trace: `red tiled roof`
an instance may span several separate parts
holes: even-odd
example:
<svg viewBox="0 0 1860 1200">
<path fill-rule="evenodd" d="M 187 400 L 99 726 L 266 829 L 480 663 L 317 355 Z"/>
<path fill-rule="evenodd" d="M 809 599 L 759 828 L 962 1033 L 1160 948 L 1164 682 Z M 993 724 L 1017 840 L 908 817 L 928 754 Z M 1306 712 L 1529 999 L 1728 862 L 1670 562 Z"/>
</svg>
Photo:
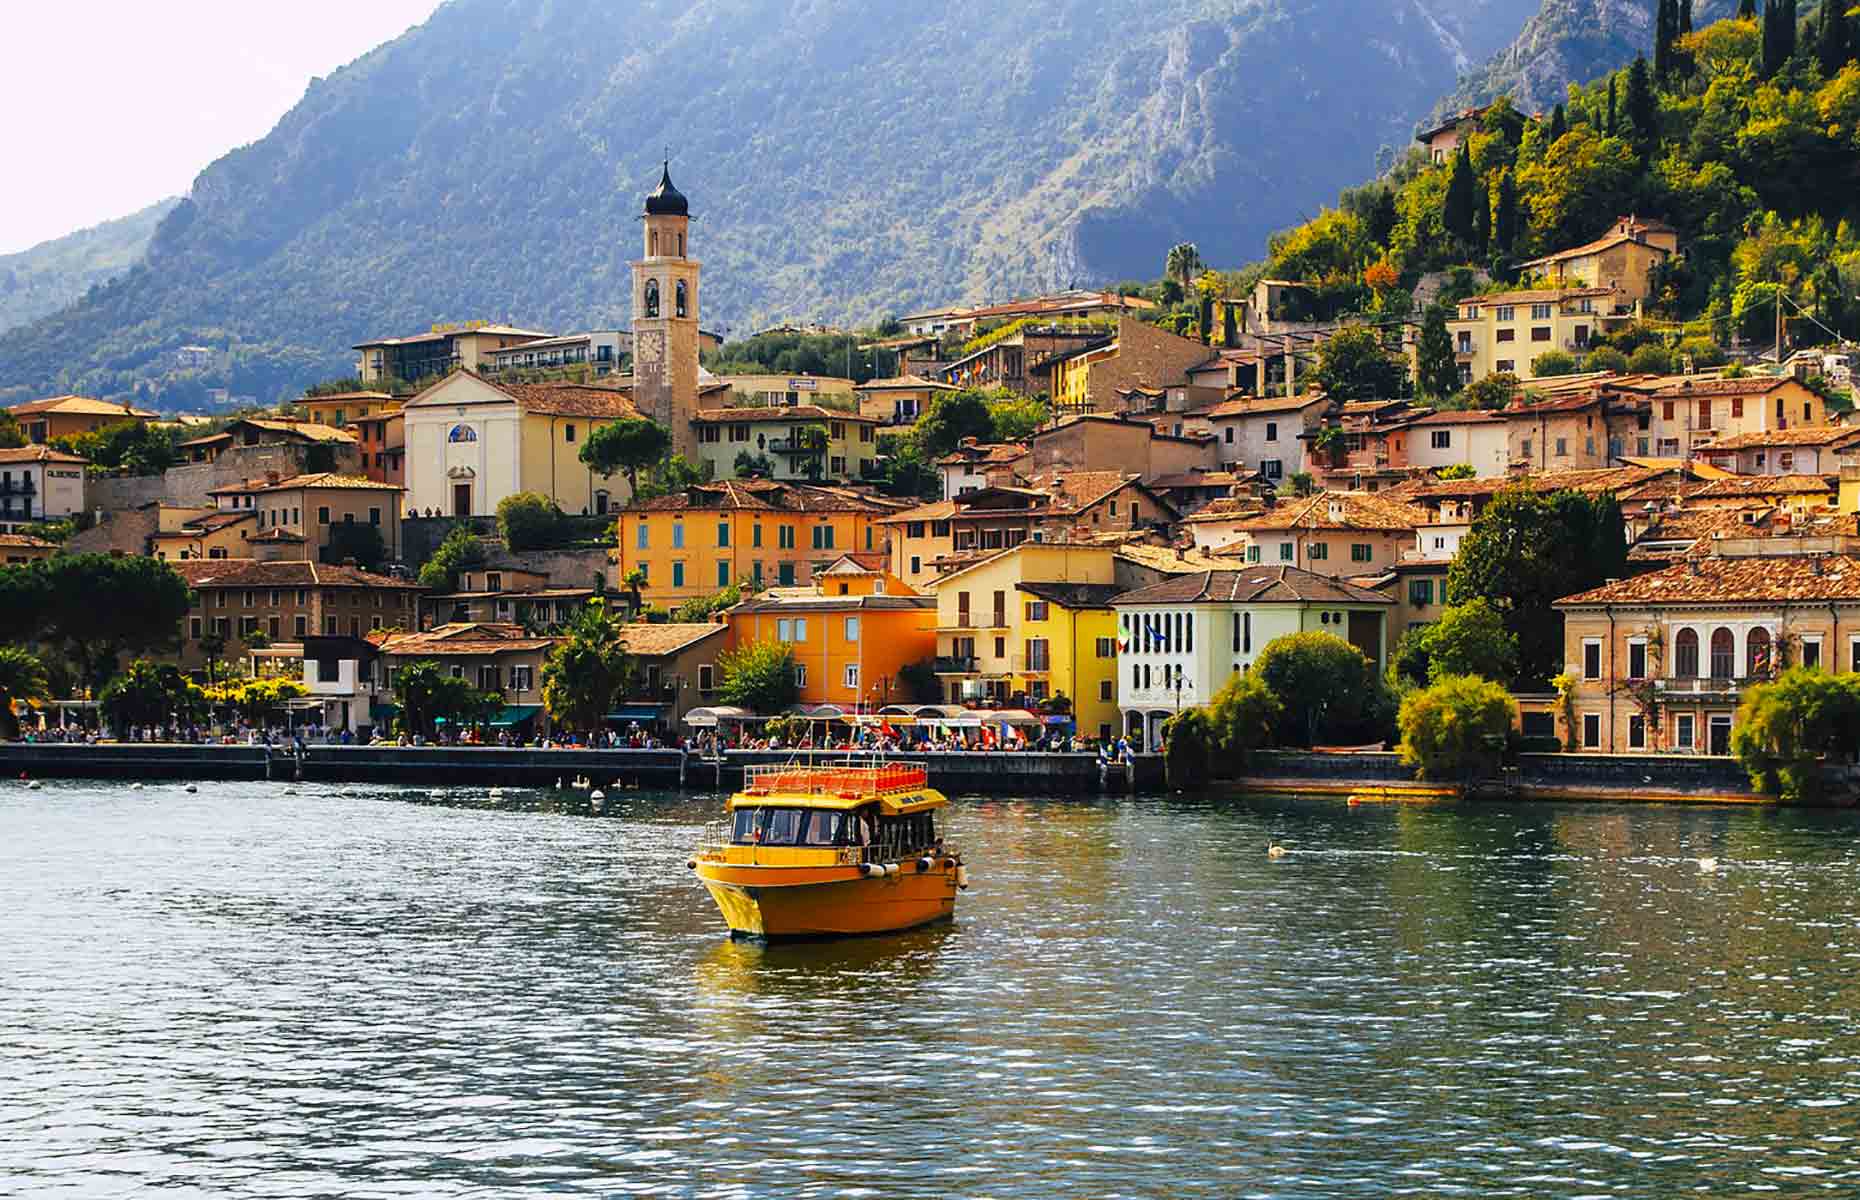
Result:
<svg viewBox="0 0 1860 1200">
<path fill-rule="evenodd" d="M 259 561 L 251 559 L 189 559 L 168 564 L 193 588 L 240 587 L 264 588 L 311 587 L 357 587 L 420 590 L 416 583 L 345 566 L 293 561 Z"/>
<path fill-rule="evenodd" d="M 1351 603 L 1394 604 L 1388 595 L 1284 564 L 1229 570 L 1208 570 L 1178 575 L 1158 583 L 1121 594 L 1113 602 L 1120 606 L 1211 602 L 1260 603 L 1288 602 Z"/>
<path fill-rule="evenodd" d="M 88 416 L 115 416 L 125 418 L 157 419 L 160 414 L 133 408 L 127 404 L 74 395 L 64 395 L 20 404 L 7 409 L 17 417 L 24 417 L 55 413 Z"/>
<path fill-rule="evenodd" d="M 1426 511 L 1407 504 L 1362 492 L 1322 492 L 1309 497 L 1286 500 L 1258 515 L 1238 521 L 1235 528 L 1249 531 L 1306 530 L 1377 530 L 1390 531 L 1411 530 L 1430 523 Z M 1339 510 L 1333 515 L 1333 505 Z"/>
<path fill-rule="evenodd" d="M 1698 454 L 1707 455 L 1717 452 L 1757 448 L 1827 447 L 1846 442 L 1860 440 L 1860 427 L 1815 426 L 1747 433 L 1720 439 L 1698 450 Z"/>
<path fill-rule="evenodd" d="M 74 465 L 87 465 L 89 461 L 81 457 L 54 449 L 48 445 L 28 445 L 28 446 L 0 449 L 0 463 L 14 464 L 33 463 L 60 463 Z"/>
<path fill-rule="evenodd" d="M 1735 604 L 1843 600 L 1860 600 L 1860 561 L 1848 555 L 1767 557 L 1705 557 L 1608 584 L 1558 600 L 1557 607 L 1641 604 Z"/>
<path fill-rule="evenodd" d="M 1686 397 L 1752 395 L 1764 394 L 1790 384 L 1800 384 L 1791 376 L 1747 376 L 1733 378 L 1684 377 L 1659 387 L 1653 394 L 1658 399 L 1682 399 Z"/>
<path fill-rule="evenodd" d="M 1735 476 L 1711 481 L 1703 484 L 1690 494 L 1694 499 L 1719 499 L 1731 497 L 1792 495 L 1834 493 L 1838 487 L 1838 477 L 1833 475 L 1791 474 L 1792 475 Z"/>
<path fill-rule="evenodd" d="M 720 623 L 628 623 L 619 627 L 619 640 L 629 653 L 643 657 L 658 657 L 675 653 L 708 637 L 727 632 L 728 626 Z"/>
<path fill-rule="evenodd" d="M 904 508 L 900 502 L 853 489 L 764 480 L 723 480 L 693 485 L 684 490 L 627 505 L 621 512 L 752 510 L 780 512 L 892 512 Z"/>
<path fill-rule="evenodd" d="M 1243 396 L 1227 399 L 1201 410 L 1182 414 L 1186 416 L 1204 416 L 1210 419 L 1232 419 L 1258 414 L 1271 414 L 1294 411 L 1325 403 L 1323 394 L 1304 394 L 1290 397 L 1265 397 Z"/>
<path fill-rule="evenodd" d="M 416 632 L 389 631 L 378 639 L 371 636 L 384 654 L 399 656 L 491 655 L 516 652 L 530 652 L 551 648 L 559 639 L 529 634 L 522 626 L 512 623 L 488 622 L 462 622 L 442 625 L 430 631 Z"/>
<path fill-rule="evenodd" d="M 853 411 L 808 404 L 790 406 L 763 406 L 735 407 L 699 410 L 691 418 L 694 423 L 794 422 L 801 421 L 851 421 L 877 424 L 880 419 Z"/>
</svg>

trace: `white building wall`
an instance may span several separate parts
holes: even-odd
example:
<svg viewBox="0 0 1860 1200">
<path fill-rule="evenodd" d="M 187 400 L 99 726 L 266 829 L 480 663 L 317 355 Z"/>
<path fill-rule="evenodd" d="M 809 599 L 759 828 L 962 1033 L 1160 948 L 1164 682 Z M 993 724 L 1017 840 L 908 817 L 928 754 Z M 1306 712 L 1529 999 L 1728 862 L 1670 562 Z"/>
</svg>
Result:
<svg viewBox="0 0 1860 1200">
<path fill-rule="evenodd" d="M 1408 458 L 1411 465 L 1431 469 L 1464 464 L 1471 465 L 1480 478 L 1506 475 L 1508 466 L 1508 445 L 1507 430 L 1503 421 L 1463 425 L 1437 425 L 1419 426 L 1408 431 Z M 1447 447 L 1434 447 L 1434 433 L 1447 433 Z"/>
</svg>

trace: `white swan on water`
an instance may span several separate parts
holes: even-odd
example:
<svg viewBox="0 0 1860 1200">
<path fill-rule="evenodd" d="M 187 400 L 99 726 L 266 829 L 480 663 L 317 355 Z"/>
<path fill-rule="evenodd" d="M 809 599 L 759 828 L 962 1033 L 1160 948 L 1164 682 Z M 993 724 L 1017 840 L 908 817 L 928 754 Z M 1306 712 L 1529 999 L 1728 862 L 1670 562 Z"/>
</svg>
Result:
<svg viewBox="0 0 1860 1200">
<path fill-rule="evenodd" d="M 1268 854 L 1269 858 L 1276 859 L 1284 857 L 1287 853 L 1286 848 L 1273 841 L 1269 840 Z"/>
</svg>

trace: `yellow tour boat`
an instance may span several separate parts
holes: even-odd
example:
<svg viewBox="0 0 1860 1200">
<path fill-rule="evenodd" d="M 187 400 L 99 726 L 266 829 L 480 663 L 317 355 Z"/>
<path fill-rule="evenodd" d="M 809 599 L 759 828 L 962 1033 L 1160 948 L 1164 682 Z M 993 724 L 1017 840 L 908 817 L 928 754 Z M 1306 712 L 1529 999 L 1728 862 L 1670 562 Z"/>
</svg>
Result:
<svg viewBox="0 0 1860 1200">
<path fill-rule="evenodd" d="M 728 819 L 709 825 L 688 865 L 707 888 L 735 937 L 770 939 L 842 936 L 898 931 L 953 917 L 956 892 L 968 885 L 960 853 L 938 836 L 934 814 L 948 799 L 928 785 L 923 766 L 891 763 L 871 765 L 749 767 L 743 789 L 729 798 Z"/>
</svg>

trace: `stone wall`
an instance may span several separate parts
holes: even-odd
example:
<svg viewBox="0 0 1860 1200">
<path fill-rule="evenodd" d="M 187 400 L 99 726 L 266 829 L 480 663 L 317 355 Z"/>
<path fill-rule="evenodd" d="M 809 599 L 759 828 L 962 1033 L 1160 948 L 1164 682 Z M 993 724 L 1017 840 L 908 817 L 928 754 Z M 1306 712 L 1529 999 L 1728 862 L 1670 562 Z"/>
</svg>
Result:
<svg viewBox="0 0 1860 1200">
<path fill-rule="evenodd" d="M 1753 791 L 1747 775 L 1736 758 L 1675 755 L 1527 754 L 1520 756 L 1521 782 L 1528 787 L 1563 788 L 1619 788 L 1626 792 L 1650 788 L 1697 793 L 1741 794 Z"/>
<path fill-rule="evenodd" d="M 86 495 L 87 507 L 94 512 L 100 510 L 107 515 L 135 509 L 167 498 L 165 476 L 129 476 L 125 477 L 99 477 L 86 480 Z"/>
<path fill-rule="evenodd" d="M 158 522 L 157 509 L 139 507 L 117 508 L 104 507 L 98 522 L 90 528 L 75 534 L 66 541 L 65 548 L 68 553 L 100 553 L 127 556 L 141 556 L 149 553 L 149 540 L 157 530 Z M 159 485 L 159 478 L 154 476 L 153 481 Z"/>
</svg>

